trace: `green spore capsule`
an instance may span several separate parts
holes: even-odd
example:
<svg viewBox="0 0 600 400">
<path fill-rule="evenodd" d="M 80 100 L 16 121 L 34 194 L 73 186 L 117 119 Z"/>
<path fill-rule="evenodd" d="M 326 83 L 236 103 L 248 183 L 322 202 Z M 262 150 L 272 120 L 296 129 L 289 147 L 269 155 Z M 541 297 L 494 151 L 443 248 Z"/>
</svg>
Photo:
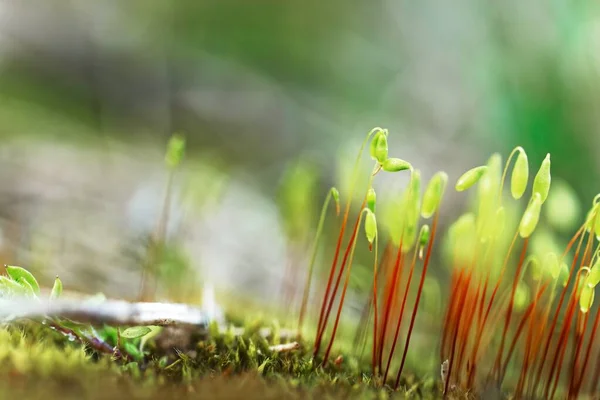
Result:
<svg viewBox="0 0 600 400">
<path fill-rule="evenodd" d="M 422 226 L 419 237 L 419 245 L 421 246 L 425 246 L 429 242 L 430 236 L 430 229 L 429 225 L 426 224 Z"/>
<path fill-rule="evenodd" d="M 551 181 L 551 167 L 550 154 L 548 153 L 542 163 L 539 170 L 534 179 L 533 188 L 533 194 L 538 193 L 540 196 L 542 205 L 546 201 L 550 189 Z"/>
<path fill-rule="evenodd" d="M 560 269 L 560 273 L 558 279 L 559 283 L 564 287 L 568 284 L 570 276 L 570 272 L 569 268 L 567 264 L 563 262 Z"/>
<path fill-rule="evenodd" d="M 446 173 L 442 172 L 437 172 L 431 179 L 425 191 L 423 198 L 423 202 L 421 210 L 421 216 L 424 218 L 430 218 L 438 209 L 447 183 L 448 177 Z"/>
<path fill-rule="evenodd" d="M 386 161 L 388 157 L 388 147 L 387 134 L 385 133 L 381 135 L 380 134 L 376 143 L 375 152 L 375 157 L 378 162 L 382 163 Z"/>
<path fill-rule="evenodd" d="M 591 287 L 593 287 L 597 286 L 600 281 L 600 260 L 598 260 L 590 270 L 590 271 L 586 279 L 586 284 Z"/>
<path fill-rule="evenodd" d="M 535 193 L 533 197 L 525 211 L 520 223 L 519 230 L 519 235 L 523 238 L 527 238 L 531 236 L 535 229 L 538 223 L 542 204 L 541 197 L 539 193 Z"/>
<path fill-rule="evenodd" d="M 594 226 L 594 230 L 596 237 L 600 239 L 600 205 L 598 208 L 597 206 L 595 221 Z"/>
<path fill-rule="evenodd" d="M 587 285 L 583 285 L 580 294 L 579 302 L 580 306 L 580 311 L 583 313 L 587 313 L 590 309 L 593 303 L 595 295 L 595 288 Z"/>
<path fill-rule="evenodd" d="M 519 154 L 514 165 L 511 177 L 511 194 L 514 199 L 520 199 L 524 193 L 526 189 L 528 181 L 529 175 L 528 159 L 526 154 L 523 148 L 518 147 Z"/>
<path fill-rule="evenodd" d="M 544 274 L 544 271 L 541 265 L 537 256 L 533 255 L 531 255 L 527 264 L 531 272 L 532 279 L 536 281 L 538 281 L 542 279 Z"/>
<path fill-rule="evenodd" d="M 63 285 L 61 280 L 57 276 L 53 285 L 50 296 L 50 299 L 57 299 L 61 296 L 63 289 Z"/>
<path fill-rule="evenodd" d="M 544 266 L 554 280 L 558 279 L 561 273 L 561 266 L 557 256 L 554 252 L 550 252 L 545 255 L 544 261 Z"/>
<path fill-rule="evenodd" d="M 339 215 L 340 213 L 340 196 L 339 191 L 337 188 L 333 187 L 330 189 L 331 195 L 335 203 L 336 209 L 336 215 Z"/>
<path fill-rule="evenodd" d="M 385 137 L 385 143 L 382 143 L 381 149 L 385 144 L 386 150 L 385 158 L 387 158 L 387 137 L 386 130 L 379 128 L 373 128 L 376 132 L 371 140 L 369 148 L 371 159 L 379 161 L 378 154 L 381 150 L 379 147 L 379 142 L 380 138 Z"/>
<path fill-rule="evenodd" d="M 377 235 L 377 223 L 375 214 L 371 210 L 367 208 L 366 210 L 365 223 L 365 233 L 370 245 L 373 243 Z"/>
<path fill-rule="evenodd" d="M 464 173 L 458 180 L 455 186 L 456 191 L 461 192 L 468 189 L 480 180 L 487 170 L 488 166 L 480 166 L 472 169 Z"/>
<path fill-rule="evenodd" d="M 371 187 L 367 192 L 366 201 L 368 209 L 373 213 L 377 212 L 376 211 L 376 194 L 375 190 Z"/>
<path fill-rule="evenodd" d="M 412 165 L 406 161 L 398 158 L 387 158 L 382 164 L 382 169 L 387 172 L 397 172 L 405 170 L 409 170 L 412 169 Z"/>
<path fill-rule="evenodd" d="M 529 302 L 529 290 L 527 286 L 523 283 L 519 283 L 516 289 L 514 297 L 514 307 L 516 311 L 522 311 L 526 306 Z"/>
</svg>

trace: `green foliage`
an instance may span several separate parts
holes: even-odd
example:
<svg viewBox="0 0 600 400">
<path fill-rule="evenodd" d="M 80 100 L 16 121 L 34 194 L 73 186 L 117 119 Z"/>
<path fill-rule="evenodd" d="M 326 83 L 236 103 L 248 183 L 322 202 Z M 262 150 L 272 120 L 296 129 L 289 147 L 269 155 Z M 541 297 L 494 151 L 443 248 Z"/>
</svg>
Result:
<svg viewBox="0 0 600 400">
<path fill-rule="evenodd" d="M 22 285 L 29 290 L 31 290 L 35 295 L 39 295 L 40 291 L 39 285 L 37 281 L 31 273 L 23 268 L 15 266 L 6 266 L 6 271 L 10 278 L 16 282 Z"/>
<path fill-rule="evenodd" d="M 56 277 L 51 291 L 50 298 L 53 299 L 57 299 L 61 296 L 63 289 L 63 285 L 61 280 L 57 277 Z"/>
<path fill-rule="evenodd" d="M 141 338 L 151 332 L 151 328 L 144 326 L 140 326 L 136 327 L 131 327 L 126 329 L 121 332 L 121 337 L 131 339 Z"/>
</svg>

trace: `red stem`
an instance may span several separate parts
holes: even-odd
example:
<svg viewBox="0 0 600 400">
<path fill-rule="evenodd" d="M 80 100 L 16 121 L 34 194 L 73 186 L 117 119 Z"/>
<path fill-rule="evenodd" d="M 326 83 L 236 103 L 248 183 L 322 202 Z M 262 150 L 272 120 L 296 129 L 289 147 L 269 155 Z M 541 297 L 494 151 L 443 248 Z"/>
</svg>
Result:
<svg viewBox="0 0 600 400">
<path fill-rule="evenodd" d="M 515 275 L 513 279 L 513 283 L 506 315 L 499 351 L 498 351 L 494 368 L 499 370 L 504 349 L 504 346 L 509 325 L 511 320 L 514 303 L 514 298 L 519 281 L 528 246 L 529 238 L 525 238 L 523 246 Z M 501 382 L 501 376 L 499 376 L 499 382 Z"/>
<path fill-rule="evenodd" d="M 408 332 L 405 344 L 401 364 L 397 376 L 395 384 L 395 389 L 397 389 L 399 384 L 402 371 L 404 366 L 414 324 L 416 317 L 424 283 L 425 278 L 427 271 L 433 245 L 439 217 L 439 211 L 437 211 L 434 218 L 432 226 L 430 240 L 427 249 L 426 257 L 425 258 L 417 295 L 414 305 Z"/>
<path fill-rule="evenodd" d="M 413 258 L 411 264 L 410 270 L 402 302 L 399 316 L 397 322 L 394 338 L 390 352 L 388 356 L 387 364 L 384 376 L 384 382 L 388 381 L 387 380 L 392 358 L 395 350 L 400 329 L 406 302 L 416 262 L 416 258 L 418 251 L 418 246 L 416 246 L 414 252 Z"/>
</svg>

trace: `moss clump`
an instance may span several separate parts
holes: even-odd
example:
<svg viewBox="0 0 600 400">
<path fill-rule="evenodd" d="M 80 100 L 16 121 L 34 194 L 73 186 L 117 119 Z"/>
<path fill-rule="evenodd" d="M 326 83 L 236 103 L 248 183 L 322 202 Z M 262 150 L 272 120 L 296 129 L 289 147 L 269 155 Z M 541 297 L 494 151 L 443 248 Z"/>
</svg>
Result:
<svg viewBox="0 0 600 400">
<path fill-rule="evenodd" d="M 0 398 L 55 399 L 95 399 L 106 398 L 127 399 L 150 398 L 196 398 L 203 393 L 210 393 L 211 398 L 308 398 L 437 398 L 440 392 L 433 382 L 419 382 L 410 377 L 404 381 L 401 390 L 393 392 L 386 388 L 377 388 L 370 375 L 363 372 L 369 367 L 346 355 L 340 355 L 338 361 L 325 368 L 314 366 L 309 353 L 303 345 L 296 351 L 277 353 L 268 348 L 273 343 L 254 330 L 238 337 L 231 331 L 219 333 L 208 339 L 196 341 L 189 349 L 161 349 L 154 342 L 149 344 L 142 360 L 135 362 L 116 360 L 108 354 L 99 354 L 39 324 L 27 323 L 0 328 L 0 335 Z"/>
</svg>

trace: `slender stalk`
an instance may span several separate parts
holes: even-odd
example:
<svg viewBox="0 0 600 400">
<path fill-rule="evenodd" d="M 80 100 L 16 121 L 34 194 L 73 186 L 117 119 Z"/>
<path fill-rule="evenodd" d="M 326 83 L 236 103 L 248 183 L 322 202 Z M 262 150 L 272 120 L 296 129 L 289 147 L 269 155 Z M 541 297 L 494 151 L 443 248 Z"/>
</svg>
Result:
<svg viewBox="0 0 600 400">
<path fill-rule="evenodd" d="M 563 288 L 552 320 L 550 326 L 544 346 L 544 349 L 542 353 L 542 358 L 538 366 L 538 367 L 530 394 L 533 397 L 539 386 L 541 376 L 548 353 L 550 344 L 555 330 L 559 315 L 561 309 L 565 298 L 567 289 L 571 281 L 578 258 L 583 239 L 583 235 L 581 235 L 585 228 L 584 224 L 570 241 L 561 259 L 566 255 L 578 237 L 579 241 L 571 266 L 567 283 Z"/>
<path fill-rule="evenodd" d="M 323 335 L 327 326 L 327 322 L 329 318 L 341 280 L 350 251 L 356 239 L 360 223 L 361 217 L 359 213 L 355 225 L 342 261 L 338 275 L 328 304 L 324 316 L 322 323 L 321 328 L 317 333 L 317 337 L 315 342 L 314 355 L 315 357 L 319 352 Z M 362 210 L 366 204 L 366 197 L 361 207 Z"/>
<path fill-rule="evenodd" d="M 582 366 L 580 370 L 579 378 L 576 384 L 574 392 L 574 398 L 577 398 L 579 392 L 583 383 L 590 355 L 592 351 L 592 345 L 594 342 L 595 337 L 600 321 L 600 310 L 596 309 L 596 315 L 594 321 L 587 348 L 585 352 L 585 357 Z M 596 382 L 597 378 L 594 380 L 591 382 Z"/>
<path fill-rule="evenodd" d="M 311 286 L 313 273 L 320 240 L 322 233 L 327 210 L 332 197 L 334 188 L 329 190 L 321 211 L 313 245 L 308 270 L 306 282 L 301 305 L 298 323 L 298 336 L 302 336 L 302 328 Z M 339 207 L 336 202 L 336 212 L 339 217 Z"/>
<path fill-rule="evenodd" d="M 323 366 L 326 365 L 334 342 L 344 302 L 347 289 L 349 283 L 354 256 L 357 241 L 356 240 L 356 234 L 360 227 L 360 223 L 364 214 L 363 210 L 359 215 L 358 224 L 356 228 L 353 236 L 354 240 L 351 241 L 351 248 L 349 257 L 348 262 L 348 267 L 346 271 L 346 275 L 336 316 L 330 340 L 325 352 L 324 357 L 322 363 Z M 335 293 L 332 298 L 334 300 Z"/>
<path fill-rule="evenodd" d="M 509 303 L 507 310 L 505 321 L 503 329 L 499 351 L 498 351 L 495 364 L 496 364 L 495 368 L 499 369 L 501 361 L 503 354 L 504 346 L 508 329 L 511 319 L 514 303 L 514 298 L 520 277 L 527 250 L 529 239 L 525 238 L 519 262 L 518 263 L 517 268 L 513 282 Z M 499 380 L 501 382 L 501 375 Z"/>
<path fill-rule="evenodd" d="M 430 240 L 428 244 L 426 255 L 424 260 L 422 273 L 412 313 L 409 328 L 407 335 L 400 367 L 397 374 L 395 385 L 395 389 L 397 389 L 399 384 L 401 375 L 405 362 L 407 353 L 410 343 L 411 336 L 414 325 L 423 288 L 424 282 L 428 267 L 435 238 L 439 216 L 439 209 L 434 216 L 431 232 Z"/>
<path fill-rule="evenodd" d="M 401 239 L 399 246 L 393 271 L 391 285 L 384 307 L 384 315 L 381 322 L 382 324 L 379 342 L 378 356 L 379 366 L 379 371 L 383 370 L 383 355 L 386 333 L 392 305 L 392 299 L 396 291 L 397 286 L 403 265 L 403 243 Z"/>
<path fill-rule="evenodd" d="M 377 289 L 378 271 L 378 234 L 375 237 L 375 254 L 373 268 L 374 272 L 373 287 L 373 291 L 372 295 L 373 299 L 374 319 L 373 328 L 372 368 L 372 372 L 375 377 L 376 373 L 376 368 L 377 364 L 376 355 L 377 343 L 376 339 L 377 335 L 378 319 Z"/>
<path fill-rule="evenodd" d="M 323 321 L 325 317 L 325 313 L 326 305 L 329 299 L 329 295 L 338 260 L 345 231 L 350 211 L 352 200 L 354 193 L 360 163 L 360 159 L 366 145 L 373 134 L 382 129 L 377 127 L 369 132 L 363 142 L 359 151 L 353 167 L 351 182 L 343 218 L 339 234 L 327 284 L 322 304 L 317 327 L 317 340 L 315 340 L 314 357 L 318 354 L 320 343 L 319 333 L 322 329 Z"/>
<path fill-rule="evenodd" d="M 577 289 L 579 286 L 580 275 L 578 272 L 575 282 L 574 290 L 571 293 L 566 320 L 564 321 L 563 326 L 559 340 L 559 345 L 554 353 L 554 358 L 551 367 L 547 382 L 551 383 L 554 372 L 558 365 L 562 365 L 562 360 L 564 356 L 564 352 L 566 348 L 567 340 L 570 329 L 571 322 L 577 303 L 579 296 Z M 582 259 L 580 267 L 581 267 L 586 263 L 594 238 L 593 231 L 590 231 L 587 244 Z M 553 395 L 554 395 L 561 372 L 560 367 L 556 372 L 556 382 L 552 391 Z M 545 396 L 547 399 L 548 391 L 550 385 L 546 385 Z M 560 352 L 560 363 L 557 358 L 557 357 Z"/>
<path fill-rule="evenodd" d="M 413 275 L 417 257 L 418 251 L 418 246 L 415 246 L 414 252 L 411 264 L 410 270 L 405 289 L 401 306 L 399 315 L 397 321 L 394 337 L 391 349 L 389 353 L 383 382 L 386 383 L 391 363 L 397 342 L 398 337 L 402 321 L 404 311 Z"/>
<path fill-rule="evenodd" d="M 467 277 L 464 286 L 462 289 L 461 294 L 457 307 L 457 313 L 458 317 L 454 329 L 452 342 L 449 361 L 449 365 L 447 377 L 445 382 L 444 393 L 443 391 L 445 397 L 448 393 L 449 383 L 451 379 L 458 337 L 458 333 L 460 328 L 461 322 L 464 315 L 463 310 L 468 290 L 472 277 L 472 273 L 470 272 Z"/>
<path fill-rule="evenodd" d="M 501 384 L 504 378 L 511 358 L 516 346 L 518 340 L 527 322 L 534 311 L 536 306 L 537 302 L 547 287 L 547 283 L 538 291 L 535 298 L 533 303 L 528 306 L 525 312 L 522 317 L 512 341 L 510 346 L 499 376 L 499 383 Z"/>
</svg>

